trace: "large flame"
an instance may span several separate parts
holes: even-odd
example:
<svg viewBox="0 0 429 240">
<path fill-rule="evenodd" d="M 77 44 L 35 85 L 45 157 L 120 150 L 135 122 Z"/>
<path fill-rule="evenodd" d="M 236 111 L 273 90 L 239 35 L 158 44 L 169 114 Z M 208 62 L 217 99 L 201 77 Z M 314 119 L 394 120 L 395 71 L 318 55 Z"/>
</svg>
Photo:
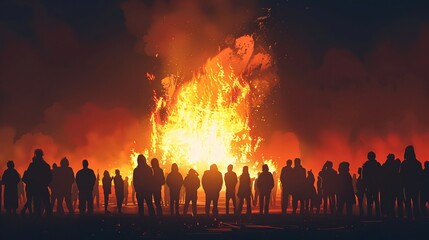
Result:
<svg viewBox="0 0 429 240">
<path fill-rule="evenodd" d="M 271 66 L 269 54 L 263 53 L 254 53 L 254 39 L 250 36 L 244 36 L 236 39 L 234 47 L 223 49 L 216 57 L 209 59 L 202 70 L 188 81 L 181 81 L 180 77 L 173 75 L 162 79 L 163 91 L 162 96 L 154 95 L 155 107 L 150 120 L 152 129 L 151 140 L 151 155 L 158 156 L 165 166 L 175 162 L 183 169 L 193 168 L 202 171 L 208 168 L 210 164 L 216 163 L 221 171 L 225 171 L 228 164 L 245 165 L 253 165 L 259 161 L 270 163 L 271 167 L 275 167 L 272 161 L 268 161 L 253 159 L 262 138 L 251 135 L 251 112 L 252 106 L 259 105 L 263 97 L 260 88 L 265 87 L 262 80 L 254 77 L 251 71 L 264 70 Z"/>
</svg>

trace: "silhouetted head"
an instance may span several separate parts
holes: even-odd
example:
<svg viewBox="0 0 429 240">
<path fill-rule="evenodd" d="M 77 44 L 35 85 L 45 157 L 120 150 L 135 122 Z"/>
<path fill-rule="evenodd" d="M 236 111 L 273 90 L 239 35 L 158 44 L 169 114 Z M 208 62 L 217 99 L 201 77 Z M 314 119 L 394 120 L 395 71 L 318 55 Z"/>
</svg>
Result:
<svg viewBox="0 0 429 240">
<path fill-rule="evenodd" d="M 137 158 L 137 161 L 138 165 L 145 165 L 146 163 L 146 159 L 144 155 L 143 154 L 139 154 Z"/>
<path fill-rule="evenodd" d="M 107 178 L 110 178 L 110 174 L 106 169 L 103 173 L 103 176 Z"/>
<path fill-rule="evenodd" d="M 404 154 L 404 160 L 412 160 L 416 159 L 416 156 L 415 151 L 413 145 L 410 145 L 406 147 Z"/>
<path fill-rule="evenodd" d="M 289 158 L 286 162 L 286 166 L 290 167 L 291 165 L 292 167 L 292 160 L 290 159 Z"/>
<path fill-rule="evenodd" d="M 151 161 L 151 164 L 152 168 L 161 168 L 159 166 L 159 162 L 157 158 L 153 158 Z"/>
<path fill-rule="evenodd" d="M 218 168 L 216 164 L 212 164 L 211 166 L 210 164 L 210 170 L 213 171 L 218 171 Z"/>
<path fill-rule="evenodd" d="M 374 161 L 376 159 L 376 155 L 375 152 L 371 151 L 369 152 L 368 152 L 367 156 L 368 160 Z"/>
<path fill-rule="evenodd" d="M 297 166 L 301 166 L 301 159 L 299 158 L 295 158 L 294 161 L 294 166 L 296 167 Z"/>
<path fill-rule="evenodd" d="M 313 175 L 312 170 L 308 170 L 310 171 L 307 171 L 308 176 L 313 176 L 314 178 L 314 173 Z"/>
<path fill-rule="evenodd" d="M 53 163 L 52 167 L 53 169 L 57 169 L 58 167 L 56 163 Z"/>
<path fill-rule="evenodd" d="M 387 160 L 390 161 L 394 161 L 395 159 L 395 155 L 393 153 L 389 153 L 387 156 Z"/>
<path fill-rule="evenodd" d="M 43 153 L 42 149 L 35 149 L 34 154 L 35 157 L 39 158 L 43 157 L 44 153 Z"/>
<path fill-rule="evenodd" d="M 7 168 L 9 169 L 13 169 L 14 167 L 14 162 L 11 160 L 10 159 L 7 163 Z"/>
<path fill-rule="evenodd" d="M 179 168 L 178 170 L 178 165 L 175 163 L 173 163 L 171 167 L 171 172 L 178 172 Z"/>
<path fill-rule="evenodd" d="M 424 164 L 424 169 L 429 169 L 429 161 L 425 161 Z"/>
<path fill-rule="evenodd" d="M 339 173 L 347 173 L 349 172 L 349 168 L 350 164 L 347 162 L 341 162 L 339 165 L 339 170 L 338 168 Z"/>
<path fill-rule="evenodd" d="M 116 175 L 120 175 L 120 170 L 118 169 L 116 169 L 115 172 Z"/>
<path fill-rule="evenodd" d="M 233 169 L 233 165 L 231 164 L 229 164 L 227 168 L 228 172 L 231 172 Z"/>
<path fill-rule="evenodd" d="M 69 160 L 65 157 L 61 159 L 60 164 L 61 167 L 68 167 L 69 165 Z"/>
<path fill-rule="evenodd" d="M 262 172 L 268 172 L 269 170 L 268 165 L 267 164 L 263 164 L 262 167 Z"/>
<path fill-rule="evenodd" d="M 358 168 L 358 174 L 360 175 L 362 172 L 362 168 Z"/>
<path fill-rule="evenodd" d="M 125 180 L 126 181 L 130 180 L 129 179 L 126 175 Z"/>
<path fill-rule="evenodd" d="M 328 161 L 325 162 L 325 167 L 328 169 L 332 169 L 333 167 L 333 162 L 328 160 Z"/>
<path fill-rule="evenodd" d="M 243 174 L 249 174 L 248 170 L 248 166 L 244 166 L 243 169 Z"/>
<path fill-rule="evenodd" d="M 190 170 L 189 168 L 188 175 L 193 175 L 198 173 L 192 168 Z"/>
<path fill-rule="evenodd" d="M 82 164 L 83 168 L 86 168 L 84 169 L 88 168 L 89 162 L 88 164 L 88 159 L 87 161 L 86 159 L 82 161 Z"/>
</svg>

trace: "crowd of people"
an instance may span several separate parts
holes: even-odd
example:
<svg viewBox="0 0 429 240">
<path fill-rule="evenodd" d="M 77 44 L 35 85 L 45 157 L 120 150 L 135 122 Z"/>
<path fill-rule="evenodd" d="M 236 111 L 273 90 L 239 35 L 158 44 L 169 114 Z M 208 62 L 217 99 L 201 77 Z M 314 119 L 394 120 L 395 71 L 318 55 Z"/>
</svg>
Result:
<svg viewBox="0 0 429 240">
<path fill-rule="evenodd" d="M 292 161 L 288 160 L 281 173 L 282 193 L 282 213 L 286 213 L 290 197 L 292 200 L 292 212 L 296 213 L 299 201 L 300 213 L 320 213 L 321 205 L 324 213 L 343 215 L 344 206 L 347 217 L 352 215 L 352 208 L 357 199 L 359 215 L 365 216 L 365 204 L 367 217 L 391 217 L 414 219 L 422 216 L 427 217 L 426 206 L 429 202 L 429 161 L 425 161 L 423 169 L 421 162 L 416 157 L 414 146 L 406 146 L 403 162 L 393 154 L 389 154 L 382 165 L 376 159 L 376 154 L 372 151 L 367 154 L 367 159 L 362 167 L 358 169 L 358 175 L 351 176 L 348 162 L 340 162 L 337 173 L 331 161 L 326 161 L 318 175 L 316 186 L 314 174 L 309 170 L 305 175 L 305 169 L 301 166 L 300 159 L 295 159 L 295 164 L 292 168 Z M 406 211 L 404 215 L 404 206 Z"/>
<path fill-rule="evenodd" d="M 108 213 L 109 200 L 113 181 L 117 212 L 122 214 L 122 206 L 128 204 L 128 190 L 131 186 L 133 203 L 137 200 L 138 214 L 144 216 L 145 204 L 150 217 L 163 216 L 163 206 L 169 205 L 170 215 L 187 215 L 190 203 L 192 206 L 191 215 L 197 216 L 197 206 L 198 190 L 202 185 L 205 195 L 205 215 L 219 215 L 219 199 L 222 187 L 225 183 L 225 214 L 242 215 L 244 204 L 246 202 L 246 214 L 252 214 L 252 206 L 259 202 L 259 214 L 269 214 L 269 207 L 275 205 L 275 192 L 279 181 L 281 186 L 281 214 L 287 214 L 290 202 L 292 214 L 308 214 L 330 214 L 352 216 L 353 206 L 357 203 L 359 216 L 392 217 L 413 219 L 427 215 L 426 206 L 429 202 L 429 161 L 424 162 L 424 168 L 416 156 L 412 145 L 406 147 L 403 161 L 390 154 L 382 165 L 376 159 L 376 154 L 371 151 L 362 167 L 358 169 L 358 175 L 351 175 L 349 162 L 341 162 L 335 171 L 333 162 L 327 160 L 316 178 L 312 171 L 306 171 L 299 158 L 287 160 L 278 181 L 275 172 L 271 173 L 268 165 L 264 164 L 256 179 L 250 177 L 248 165 L 243 167 L 239 177 L 233 170 L 234 165 L 229 165 L 224 175 L 219 171 L 217 165 L 213 164 L 203 174 L 200 181 L 198 172 L 191 168 L 183 179 L 177 164 L 173 162 L 169 173 L 165 174 L 157 159 L 153 158 L 149 165 L 144 155 L 140 154 L 137 158 L 137 167 L 134 169 L 131 184 L 128 177 L 123 178 L 119 170 L 115 170 L 115 176 L 110 176 L 109 171 L 103 171 L 102 188 L 104 195 L 104 212 Z M 78 201 L 79 213 L 83 215 L 94 213 L 94 200 L 98 208 L 100 206 L 99 173 L 95 174 L 87 160 L 82 160 L 82 169 L 75 174 L 67 158 L 61 159 L 59 168 L 55 163 L 52 167 L 44 160 L 42 149 L 35 149 L 32 161 L 21 177 L 15 168 L 13 161 L 7 161 L 7 168 L 3 173 L 0 186 L 4 185 L 3 199 L 7 215 L 17 215 L 18 203 L 23 201 L 21 214 L 25 215 L 27 211 L 34 216 L 53 215 L 53 209 L 56 204 L 56 214 L 60 215 L 65 213 L 63 206 L 64 201 L 69 213 L 73 213 Z M 183 212 L 178 208 L 183 201 Z M 164 197 L 161 193 L 164 188 Z M 2 191 L 0 187 L 0 200 Z"/>
</svg>

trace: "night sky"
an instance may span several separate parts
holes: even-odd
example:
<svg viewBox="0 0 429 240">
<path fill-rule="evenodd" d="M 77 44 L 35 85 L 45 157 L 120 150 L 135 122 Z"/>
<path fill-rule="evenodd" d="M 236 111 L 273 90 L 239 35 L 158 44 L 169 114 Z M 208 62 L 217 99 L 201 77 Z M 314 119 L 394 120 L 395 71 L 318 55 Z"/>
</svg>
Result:
<svg viewBox="0 0 429 240">
<path fill-rule="evenodd" d="M 365 160 L 367 150 L 375 150 L 383 163 L 387 153 L 392 152 L 401 158 L 406 145 L 414 143 L 420 162 L 429 159 L 429 110 L 429 4 L 424 1 L 346 1 L 342 0 L 306 1 L 250 1 L 246 0 L 220 1 L 181 1 L 95 0 L 91 1 L 51 0 L 32 1 L 6 0 L 0 2 L 0 163 L 10 159 L 26 162 L 35 146 L 42 146 L 50 153 L 49 162 L 66 154 L 78 157 L 89 155 L 100 160 L 117 158 L 128 153 L 108 153 L 105 149 L 129 149 L 135 140 L 142 145 L 146 143 L 147 121 L 152 105 L 152 91 L 158 83 L 146 80 L 146 72 L 154 73 L 158 80 L 175 71 L 190 75 L 231 38 L 253 33 L 258 28 L 255 19 L 261 16 L 270 16 L 264 23 L 265 44 L 271 47 L 278 74 L 279 83 L 270 93 L 263 108 L 267 119 L 266 125 L 258 126 L 258 131 L 266 140 L 265 150 L 282 159 L 300 155 L 305 163 L 321 163 L 327 159 L 352 162 L 352 170 Z"/>
</svg>

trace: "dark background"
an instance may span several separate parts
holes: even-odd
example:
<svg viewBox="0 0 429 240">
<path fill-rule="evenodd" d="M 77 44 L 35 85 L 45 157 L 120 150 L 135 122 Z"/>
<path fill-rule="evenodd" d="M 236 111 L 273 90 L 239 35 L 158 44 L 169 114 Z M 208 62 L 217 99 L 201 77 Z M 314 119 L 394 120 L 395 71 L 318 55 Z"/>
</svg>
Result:
<svg viewBox="0 0 429 240">
<path fill-rule="evenodd" d="M 192 72 L 230 38 L 257 30 L 256 17 L 269 15 L 262 28 L 266 36 L 266 44 L 271 47 L 278 73 L 279 83 L 270 93 L 264 107 L 267 124 L 258 127 L 258 131 L 266 140 L 269 154 L 285 157 L 290 156 L 279 151 L 286 149 L 318 163 L 328 158 L 351 161 L 364 160 L 367 151 L 374 149 L 382 153 L 380 160 L 391 150 L 400 157 L 406 144 L 415 144 L 425 158 L 429 156 L 424 148 L 429 136 L 428 132 L 429 74 L 429 4 L 425 1 L 346 1 L 342 0 L 284 1 L 143 1 L 97 0 L 89 1 L 43 0 L 39 1 L 5 0 L 0 2 L 0 126 L 2 158 L 26 159 L 34 146 L 48 148 L 54 157 L 68 151 L 81 156 L 91 151 L 100 152 L 107 146 L 121 148 L 134 141 L 143 143 L 152 101 L 152 89 L 156 88 L 156 82 L 147 81 L 146 72 L 154 73 L 160 79 L 173 71 Z M 181 51 L 172 51 L 171 46 Z"/>
</svg>

